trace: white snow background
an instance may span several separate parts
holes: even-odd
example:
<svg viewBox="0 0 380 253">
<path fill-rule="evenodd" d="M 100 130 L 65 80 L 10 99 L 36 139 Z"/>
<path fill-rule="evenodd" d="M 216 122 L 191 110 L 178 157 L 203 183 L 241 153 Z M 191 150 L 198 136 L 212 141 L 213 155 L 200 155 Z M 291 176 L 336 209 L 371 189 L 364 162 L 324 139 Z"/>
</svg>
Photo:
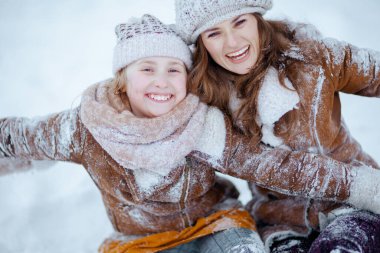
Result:
<svg viewBox="0 0 380 253">
<path fill-rule="evenodd" d="M 174 23 L 174 0 L 109 0 L 68 0 L 64 1 L 0 0 L 0 117 L 17 116 L 33 117 L 63 110 L 79 104 L 81 92 L 89 85 L 111 76 L 112 56 L 115 41 L 114 26 L 133 16 L 140 16 L 144 13 L 151 13 L 166 22 Z M 0 253 L 70 253 L 96 252 L 99 245 L 112 231 L 99 194 L 94 184 L 82 167 L 68 163 L 57 163 L 54 167 L 0 177 Z M 321 0 L 317 1 L 305 0 L 274 0 L 274 7 L 265 17 L 270 18 L 279 18 L 288 17 L 294 21 L 311 22 L 325 35 L 347 41 L 361 47 L 371 48 L 380 51 L 380 2 L 376 0 L 348 1 L 344 0 Z M 380 162 L 380 99 L 344 95 L 342 104 L 344 117 L 352 133 L 359 141 L 367 152 Z M 244 181 L 235 180 L 242 193 L 242 202 L 248 201 L 250 195 Z"/>
</svg>

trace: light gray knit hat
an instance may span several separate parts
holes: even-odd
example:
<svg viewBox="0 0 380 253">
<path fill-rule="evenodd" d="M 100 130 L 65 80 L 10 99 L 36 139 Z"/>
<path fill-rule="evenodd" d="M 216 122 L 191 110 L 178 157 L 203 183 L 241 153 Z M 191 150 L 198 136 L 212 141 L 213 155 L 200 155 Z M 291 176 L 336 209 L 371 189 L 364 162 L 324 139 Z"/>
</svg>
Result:
<svg viewBox="0 0 380 253">
<path fill-rule="evenodd" d="M 193 44 L 201 33 L 219 23 L 239 15 L 250 13 L 259 13 L 263 15 L 272 7 L 272 0 L 176 0 L 175 4 L 176 10 L 176 26 L 184 40 L 189 44 Z"/>
<path fill-rule="evenodd" d="M 117 38 L 117 43 L 114 49 L 113 66 L 113 72 L 114 74 L 132 62 L 145 57 L 163 56 L 176 58 L 184 62 L 184 63 L 189 70 L 192 64 L 192 55 L 190 50 L 186 43 L 181 38 L 171 26 L 163 24 L 162 22 L 152 15 L 145 14 L 140 18 L 132 18 L 126 23 L 120 24 L 116 26 L 115 31 Z"/>
</svg>

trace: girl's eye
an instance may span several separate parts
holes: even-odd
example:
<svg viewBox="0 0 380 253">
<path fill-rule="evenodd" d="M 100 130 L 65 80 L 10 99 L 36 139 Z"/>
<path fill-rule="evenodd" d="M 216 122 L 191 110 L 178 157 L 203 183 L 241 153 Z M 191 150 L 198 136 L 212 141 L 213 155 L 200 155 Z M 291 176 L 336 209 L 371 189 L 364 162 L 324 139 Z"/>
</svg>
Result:
<svg viewBox="0 0 380 253">
<path fill-rule="evenodd" d="M 144 68 L 140 71 L 147 72 L 153 72 L 153 69 L 151 68 Z"/>
<path fill-rule="evenodd" d="M 178 73 L 181 72 L 177 69 L 169 69 L 169 72 L 173 73 L 178 72 Z"/>
</svg>

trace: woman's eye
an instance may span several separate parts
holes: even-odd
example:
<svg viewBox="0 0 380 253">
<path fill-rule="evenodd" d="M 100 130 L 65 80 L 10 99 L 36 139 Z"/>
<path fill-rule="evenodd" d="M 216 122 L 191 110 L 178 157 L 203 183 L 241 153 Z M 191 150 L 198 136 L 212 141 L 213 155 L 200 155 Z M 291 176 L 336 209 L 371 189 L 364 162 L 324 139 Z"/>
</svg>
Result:
<svg viewBox="0 0 380 253">
<path fill-rule="evenodd" d="M 242 20 L 238 20 L 235 24 L 235 26 L 239 26 L 246 22 L 246 19 L 240 19 Z"/>
<path fill-rule="evenodd" d="M 215 37 L 220 34 L 219 33 L 219 32 L 215 32 L 208 34 L 208 36 L 206 37 L 211 38 Z"/>
<path fill-rule="evenodd" d="M 177 73 L 181 72 L 177 69 L 169 69 L 169 72 L 174 73 L 175 72 L 179 72 Z"/>
<path fill-rule="evenodd" d="M 153 72 L 153 69 L 151 68 L 144 68 L 140 71 L 147 72 Z"/>
</svg>

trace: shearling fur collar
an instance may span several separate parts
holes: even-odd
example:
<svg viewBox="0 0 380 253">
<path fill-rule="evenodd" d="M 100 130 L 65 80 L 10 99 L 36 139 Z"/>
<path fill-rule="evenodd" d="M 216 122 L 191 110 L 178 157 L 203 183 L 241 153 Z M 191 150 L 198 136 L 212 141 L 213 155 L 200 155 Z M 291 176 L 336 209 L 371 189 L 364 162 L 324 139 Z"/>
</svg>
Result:
<svg viewBox="0 0 380 253">
<path fill-rule="evenodd" d="M 283 140 L 274 134 L 274 125 L 283 115 L 297 107 L 297 105 L 300 100 L 298 95 L 289 79 L 285 79 L 286 88 L 281 85 L 278 75 L 278 71 L 273 67 L 269 67 L 265 76 L 261 87 L 258 94 L 256 123 L 261 127 L 262 137 L 261 141 L 268 145 L 274 147 L 282 145 Z M 241 120 L 237 116 L 237 112 L 243 102 L 241 99 L 237 98 L 236 91 L 234 91 L 231 96 L 229 107 L 232 112 L 232 116 L 234 117 L 235 125 L 242 128 Z"/>
<path fill-rule="evenodd" d="M 196 142 L 201 135 L 207 111 L 207 106 L 199 102 L 199 98 L 190 94 L 178 105 L 170 112 L 162 116 L 154 118 L 139 118 L 133 115 L 126 105 L 124 105 L 119 95 L 115 95 L 112 88 L 112 84 L 109 80 L 104 82 L 96 84 L 88 88 L 82 96 L 80 117 L 83 123 L 97 141 L 108 154 L 122 166 L 129 169 L 147 169 L 163 175 L 169 173 L 171 169 L 184 162 L 183 158 L 195 148 Z"/>
</svg>

